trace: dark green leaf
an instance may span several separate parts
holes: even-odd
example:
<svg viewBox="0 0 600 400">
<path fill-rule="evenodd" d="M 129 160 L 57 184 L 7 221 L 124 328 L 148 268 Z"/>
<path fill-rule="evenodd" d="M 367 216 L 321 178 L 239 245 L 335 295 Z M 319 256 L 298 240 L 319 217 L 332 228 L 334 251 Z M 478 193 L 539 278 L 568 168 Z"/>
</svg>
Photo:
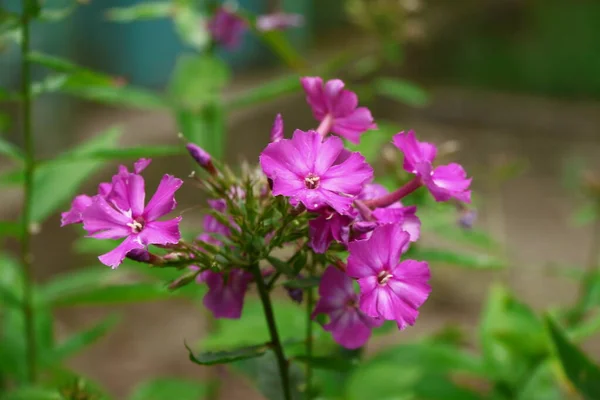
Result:
<svg viewBox="0 0 600 400">
<path fill-rule="evenodd" d="M 21 151 L 18 147 L 11 143 L 1 138 L 0 139 L 0 155 L 6 156 L 16 161 L 21 162 L 23 161 L 23 155 Z"/>
<path fill-rule="evenodd" d="M 186 346 L 189 352 L 189 359 L 193 362 L 202 365 L 209 365 L 224 364 L 246 359 L 263 356 L 269 348 L 267 344 L 262 344 L 260 345 L 256 345 L 240 348 L 234 350 L 228 351 L 204 352 L 194 355 L 193 351 L 188 347 Z"/>
<path fill-rule="evenodd" d="M 169 400 L 173 399 L 180 400 L 197 400 L 204 399 L 208 393 L 208 389 L 205 383 L 189 380 L 173 378 L 158 378 L 141 384 L 136 387 L 128 400 Z"/>
<path fill-rule="evenodd" d="M 21 387 L 13 391 L 11 391 L 1 395 L 0 400 L 64 400 L 64 398 L 57 390 L 53 389 L 49 389 L 33 387 L 29 387 Z"/>
<path fill-rule="evenodd" d="M 49 359 L 49 363 L 60 362 L 78 353 L 88 346 L 94 343 L 109 332 L 119 321 L 119 316 L 112 314 L 102 320 L 90 328 L 76 333 L 57 345 L 52 350 Z"/>
<path fill-rule="evenodd" d="M 395 78 L 380 78 L 375 81 L 375 87 L 378 94 L 409 105 L 417 107 L 423 107 L 429 103 L 429 96 L 423 89 L 408 81 Z"/>
<path fill-rule="evenodd" d="M 129 22 L 143 20 L 148 20 L 168 17 L 172 15 L 175 11 L 176 6 L 172 3 L 167 1 L 154 1 L 152 2 L 141 3 L 129 7 L 115 8 L 110 9 L 107 14 L 109 20 L 117 22 Z"/>
<path fill-rule="evenodd" d="M 19 222 L 13 221 L 0 221 L 0 238 L 8 236 L 9 237 L 20 238 L 22 231 L 22 226 Z"/>
<path fill-rule="evenodd" d="M 429 248 L 431 249 L 418 248 L 414 247 L 411 252 L 411 256 L 416 259 L 423 260 L 433 263 L 434 267 L 437 264 L 447 264 L 465 268 L 480 269 L 500 269 L 505 267 L 505 263 L 492 256 L 485 254 L 478 254 L 459 253 L 448 250 Z"/>
<path fill-rule="evenodd" d="M 267 260 L 278 272 L 285 274 L 283 275 L 291 276 L 295 276 L 294 271 L 293 269 L 288 262 L 284 261 L 281 260 L 275 257 L 269 256 L 268 255 Z"/>
<path fill-rule="evenodd" d="M 297 92 L 301 89 L 300 78 L 296 75 L 292 75 L 267 81 L 259 86 L 234 95 L 226 104 L 233 109 L 244 107 L 274 100 L 285 95 Z"/>
<path fill-rule="evenodd" d="M 318 287 L 320 283 L 320 277 L 308 277 L 306 278 L 302 278 L 286 281 L 282 283 L 283 286 L 291 288 L 307 289 L 311 288 Z"/>
<path fill-rule="evenodd" d="M 564 333 L 549 317 L 546 317 L 545 323 L 552 340 L 556 354 L 562 365 L 564 371 L 568 378 L 582 395 L 587 399 L 592 400 L 596 400 L 600 398 L 600 368 L 594 363 L 579 349 L 576 346 L 569 342 Z"/>
<path fill-rule="evenodd" d="M 347 359 L 323 356 L 321 357 L 312 357 L 310 358 L 303 355 L 295 356 L 295 360 L 296 360 L 309 365 L 316 369 L 332 370 L 337 371 L 348 371 L 352 369 L 354 363 L 350 363 Z"/>
<path fill-rule="evenodd" d="M 81 183 L 102 166 L 102 162 L 97 160 L 64 161 L 61 157 L 40 165 L 35 172 L 33 185 L 31 219 L 35 222 L 41 222 L 61 207 L 66 207 Z M 122 131 L 118 128 L 112 128 L 64 155 L 67 160 L 74 155 L 91 151 L 95 149 L 104 149 L 116 147 L 118 138 Z"/>
<path fill-rule="evenodd" d="M 1 284 L 0 285 L 0 306 L 5 306 L 20 309 L 22 305 L 20 300 L 11 289 L 8 288 Z"/>
</svg>

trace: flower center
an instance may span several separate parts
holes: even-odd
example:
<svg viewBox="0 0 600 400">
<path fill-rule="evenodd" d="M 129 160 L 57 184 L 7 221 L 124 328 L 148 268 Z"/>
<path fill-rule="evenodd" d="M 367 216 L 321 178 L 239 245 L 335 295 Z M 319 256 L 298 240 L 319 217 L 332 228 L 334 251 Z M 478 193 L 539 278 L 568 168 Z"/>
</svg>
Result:
<svg viewBox="0 0 600 400">
<path fill-rule="evenodd" d="M 386 271 L 381 271 L 377 276 L 378 283 L 381 285 L 385 285 L 389 280 L 389 279 L 393 277 L 393 276 L 390 272 Z"/>
<path fill-rule="evenodd" d="M 133 233 L 137 234 L 141 232 L 144 226 L 144 221 L 142 220 L 136 220 L 138 219 L 132 221 L 132 222 L 127 224 L 132 230 Z"/>
<path fill-rule="evenodd" d="M 320 177 L 311 173 L 309 173 L 306 177 L 304 181 L 305 181 L 305 185 L 307 189 L 314 189 L 318 188 L 320 181 Z"/>
</svg>

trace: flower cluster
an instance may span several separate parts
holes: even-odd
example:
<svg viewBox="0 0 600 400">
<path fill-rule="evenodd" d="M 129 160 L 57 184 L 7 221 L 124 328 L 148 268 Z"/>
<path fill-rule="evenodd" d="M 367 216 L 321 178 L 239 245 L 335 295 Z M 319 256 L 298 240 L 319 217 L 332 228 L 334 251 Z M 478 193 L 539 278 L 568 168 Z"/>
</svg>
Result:
<svg viewBox="0 0 600 400">
<path fill-rule="evenodd" d="M 285 138 L 283 118 L 277 114 L 271 132 L 271 141 L 259 156 L 259 169 L 245 165 L 234 173 L 211 158 L 210 154 L 191 142 L 185 147 L 204 173 L 192 175 L 211 197 L 201 233 L 190 241 L 182 240 L 178 227 L 181 217 L 163 221 L 157 220 L 175 209 L 174 193 L 182 184 L 181 180 L 165 174 L 153 198 L 145 205 L 144 181 L 140 174 L 150 161 L 143 159 L 135 163 L 133 173 L 122 165 L 111 182 L 101 184 L 95 196 L 77 195 L 69 212 L 63 213 L 63 225 L 81 222 L 91 238 L 124 239 L 114 250 L 99 257 L 102 263 L 115 268 L 126 258 L 162 267 L 177 267 L 184 274 L 169 287 L 176 288 L 194 281 L 209 286 L 203 303 L 218 318 L 240 318 L 246 293 L 253 285 L 271 290 L 282 285 L 295 302 L 302 302 L 302 290 L 290 284 L 300 279 L 320 277 L 319 294 L 312 316 L 326 315 L 329 321 L 322 325 L 338 343 L 348 348 L 363 347 L 373 330 L 385 321 L 394 321 L 400 330 L 415 323 L 419 310 L 430 294 L 428 263 L 404 258 L 411 244 L 419 239 L 421 225 L 416 207 L 402 204 L 407 196 L 420 188 L 427 190 L 436 201 L 470 202 L 470 180 L 459 164 L 435 166 L 437 146 L 416 139 L 414 132 L 400 132 L 392 137 L 392 143 L 403 156 L 403 170 L 413 177 L 392 192 L 374 182 L 374 170 L 361 153 L 346 149 L 343 138 L 356 144 L 367 131 L 377 128 L 370 111 L 359 106 L 356 94 L 346 89 L 340 80 L 324 81 L 317 77 L 304 77 L 301 82 L 318 125 L 315 130 L 295 130 L 290 138 Z M 287 261 L 275 257 L 276 248 L 288 253 Z"/>
</svg>

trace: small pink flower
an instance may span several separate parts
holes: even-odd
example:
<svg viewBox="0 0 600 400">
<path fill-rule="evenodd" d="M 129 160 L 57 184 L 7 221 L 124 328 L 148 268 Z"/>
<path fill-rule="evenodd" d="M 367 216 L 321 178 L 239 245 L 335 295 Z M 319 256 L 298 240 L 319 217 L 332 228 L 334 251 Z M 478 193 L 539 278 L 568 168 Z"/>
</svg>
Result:
<svg viewBox="0 0 600 400">
<path fill-rule="evenodd" d="M 273 194 L 288 196 L 292 202 L 301 202 L 309 210 L 316 210 L 322 207 L 329 206 L 341 214 L 348 213 L 353 200 L 361 191 L 364 184 L 372 179 L 373 170 L 359 153 L 351 153 L 340 163 L 336 165 L 336 161 L 344 149 L 343 143 L 339 138 L 331 137 L 327 138 L 323 141 L 320 135 L 314 131 L 304 132 L 296 129 L 292 138 L 269 144 L 260 156 L 260 163 L 265 175 L 273 181 Z"/>
<path fill-rule="evenodd" d="M 299 14 L 291 14 L 279 12 L 271 14 L 262 15 L 257 18 L 256 24 L 256 28 L 260 31 L 265 32 L 277 30 L 283 30 L 289 28 L 302 26 L 304 22 L 304 17 Z"/>
<path fill-rule="evenodd" d="M 433 162 L 436 156 L 437 150 L 433 144 L 426 142 L 420 142 L 416 139 L 413 131 L 397 133 L 393 139 L 393 144 L 404 153 L 404 169 L 408 172 L 415 174 L 428 189 L 437 201 L 447 201 L 452 198 L 469 203 L 471 200 L 471 191 L 468 190 L 472 179 L 467 177 L 465 171 L 461 165 L 454 163 L 433 168 Z"/>
<path fill-rule="evenodd" d="M 197 281 L 206 283 L 209 289 L 204 297 L 203 302 L 204 306 L 212 312 L 215 318 L 220 318 L 237 319 L 241 317 L 246 292 L 249 284 L 252 280 L 252 274 L 247 271 L 240 269 L 233 269 L 226 274 L 210 271 L 204 271 L 198 277 Z"/>
<path fill-rule="evenodd" d="M 357 279 L 360 287 L 360 309 L 366 314 L 372 317 L 388 320 L 395 320 L 401 330 L 415 323 L 418 313 L 418 309 L 427 299 L 431 290 L 428 284 L 430 273 L 427 263 L 413 260 L 400 261 L 400 256 L 407 248 L 409 241 L 409 234 L 403 231 L 399 224 L 381 225 L 375 229 L 371 237 L 366 240 L 352 242 L 348 244 L 349 254 L 347 272 L 349 276 Z"/>
<path fill-rule="evenodd" d="M 106 265 L 115 268 L 119 266 L 129 251 L 136 249 L 144 249 L 150 244 L 166 245 L 178 243 L 180 238 L 179 225 L 181 217 L 165 221 L 158 221 L 159 218 L 171 212 L 176 206 L 174 194 L 182 184 L 181 180 L 169 175 L 163 177 L 156 192 L 145 206 L 145 183 L 143 177 L 135 173 L 126 173 L 122 170 L 113 177 L 113 189 L 106 198 L 102 196 L 95 196 L 92 203 L 82 214 L 84 229 L 88 231 L 88 236 L 101 239 L 118 239 L 125 238 L 125 240 L 113 250 L 99 257 L 100 261 Z M 142 171 L 137 167 L 135 171 Z"/>
<path fill-rule="evenodd" d="M 323 326 L 325 330 L 331 332 L 335 341 L 346 348 L 353 349 L 363 346 L 369 339 L 373 328 L 381 325 L 383 321 L 365 315 L 358 307 L 358 295 L 354 292 L 353 280 L 333 266 L 329 266 L 325 271 L 320 281 L 319 292 L 320 297 L 312 314 L 313 318 L 321 313 L 329 315 L 329 323 Z"/>
<path fill-rule="evenodd" d="M 239 44 L 243 34 L 246 29 L 246 22 L 233 11 L 224 6 L 218 9 L 208 23 L 208 29 L 210 32 L 214 41 L 229 49 L 235 49 Z"/>
<path fill-rule="evenodd" d="M 300 80 L 306 94 L 306 100 L 311 107 L 315 118 L 323 124 L 328 125 L 323 131 L 319 130 L 320 134 L 324 136 L 330 131 L 345 138 L 354 143 L 358 144 L 360 140 L 360 135 L 368 130 L 377 128 L 370 111 L 365 107 L 358 107 L 358 98 L 356 94 L 348 90 L 344 89 L 344 84 L 340 79 L 329 80 L 324 84 L 322 78 L 318 77 L 305 77 Z"/>
</svg>

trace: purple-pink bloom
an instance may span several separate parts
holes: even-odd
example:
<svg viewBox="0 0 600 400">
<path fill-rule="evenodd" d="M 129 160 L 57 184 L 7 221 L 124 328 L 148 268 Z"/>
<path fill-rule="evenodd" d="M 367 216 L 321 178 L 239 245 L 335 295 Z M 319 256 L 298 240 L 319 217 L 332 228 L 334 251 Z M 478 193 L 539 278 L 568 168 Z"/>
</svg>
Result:
<svg viewBox="0 0 600 400">
<path fill-rule="evenodd" d="M 353 218 L 345 215 L 341 215 L 334 211 L 329 209 L 324 209 L 319 216 L 309 221 L 309 235 L 311 248 L 317 253 L 321 254 L 325 253 L 332 241 L 342 242 L 342 230 L 352 222 Z"/>
<path fill-rule="evenodd" d="M 372 329 L 381 325 L 384 321 L 366 316 L 358 307 L 358 296 L 355 292 L 352 279 L 333 266 L 329 266 L 325 271 L 321 279 L 319 290 L 320 297 L 312 314 L 312 318 L 321 313 L 329 315 L 329 322 L 322 327 L 331 333 L 335 341 L 346 348 L 353 349 L 363 346 L 370 338 Z"/>
<path fill-rule="evenodd" d="M 318 77 L 302 77 L 301 82 L 306 94 L 306 100 L 311 107 L 315 118 L 326 126 L 321 133 L 324 137 L 330 131 L 341 136 L 354 143 L 358 144 L 360 141 L 360 135 L 368 130 L 377 128 L 370 111 L 365 107 L 358 107 L 358 98 L 356 94 L 344 88 L 344 84 L 340 79 L 329 80 L 324 84 L 322 78 Z"/>
<path fill-rule="evenodd" d="M 276 30 L 282 30 L 293 27 L 299 27 L 303 25 L 304 21 L 304 17 L 299 14 L 295 14 L 278 12 L 278 13 L 262 15 L 258 17 L 256 23 L 256 27 L 259 31 L 266 32 Z"/>
<path fill-rule="evenodd" d="M 101 239 L 117 239 L 126 238 L 115 249 L 99 257 L 101 262 L 113 268 L 118 267 L 128 253 L 135 249 L 144 249 L 151 244 L 162 245 L 175 244 L 179 242 L 180 236 L 179 227 L 180 217 L 165 221 L 158 221 L 159 218 L 171 212 L 176 206 L 174 194 L 182 185 L 182 181 L 170 175 L 164 175 L 155 193 L 145 206 L 145 182 L 142 176 L 137 173 L 129 173 L 122 169 L 119 173 L 113 177 L 113 189 L 106 197 L 100 196 L 95 196 L 91 205 L 85 209 L 82 215 L 84 229 L 88 231 L 88 236 Z M 142 170 L 149 161 L 136 164 L 135 172 Z"/>
<path fill-rule="evenodd" d="M 241 269 L 233 269 L 226 274 L 208 270 L 203 272 L 198 276 L 197 281 L 206 283 L 209 289 L 203 299 L 204 306 L 212 312 L 215 318 L 221 318 L 236 319 L 240 318 L 243 309 L 244 299 L 249 284 L 252 280 L 252 273 Z"/>
<path fill-rule="evenodd" d="M 242 36 L 246 28 L 246 22 L 232 10 L 225 6 L 218 8 L 208 23 L 208 29 L 210 32 L 214 41 L 229 49 L 233 49 L 239 45 Z"/>
<path fill-rule="evenodd" d="M 366 314 L 372 317 L 396 321 L 399 329 L 403 329 L 414 324 L 418 315 L 418 309 L 427 299 L 431 290 L 428 284 L 430 273 L 427 263 L 413 260 L 400 261 L 400 256 L 407 248 L 409 241 L 409 234 L 402 230 L 401 226 L 397 224 L 388 224 L 376 228 L 369 239 L 348 243 L 349 254 L 347 270 L 348 275 L 357 279 L 360 287 L 360 309 Z"/>
<path fill-rule="evenodd" d="M 416 139 L 413 131 L 397 133 L 393 138 L 393 144 L 404 153 L 404 169 L 408 172 L 415 174 L 428 189 L 432 194 L 436 201 L 446 201 L 452 198 L 469 203 L 471 200 L 471 191 L 468 190 L 471 183 L 472 178 L 467 178 L 466 173 L 462 166 L 456 163 L 435 167 L 432 165 L 437 153 L 436 145 L 426 142 L 420 142 Z"/>
<path fill-rule="evenodd" d="M 344 149 L 342 140 L 335 137 L 330 137 L 323 140 L 319 133 L 312 131 L 304 132 L 296 129 L 292 139 L 284 139 L 278 142 L 269 144 L 262 153 L 260 157 L 260 163 L 265 175 L 273 181 L 273 194 L 288 196 L 292 202 L 301 202 L 309 210 L 316 210 L 322 207 L 329 206 L 339 213 L 344 214 L 350 212 L 352 201 L 361 192 L 363 185 L 373 178 L 373 170 L 360 153 L 354 152 L 349 155 L 341 162 L 336 165 L 336 161 Z"/>
</svg>

